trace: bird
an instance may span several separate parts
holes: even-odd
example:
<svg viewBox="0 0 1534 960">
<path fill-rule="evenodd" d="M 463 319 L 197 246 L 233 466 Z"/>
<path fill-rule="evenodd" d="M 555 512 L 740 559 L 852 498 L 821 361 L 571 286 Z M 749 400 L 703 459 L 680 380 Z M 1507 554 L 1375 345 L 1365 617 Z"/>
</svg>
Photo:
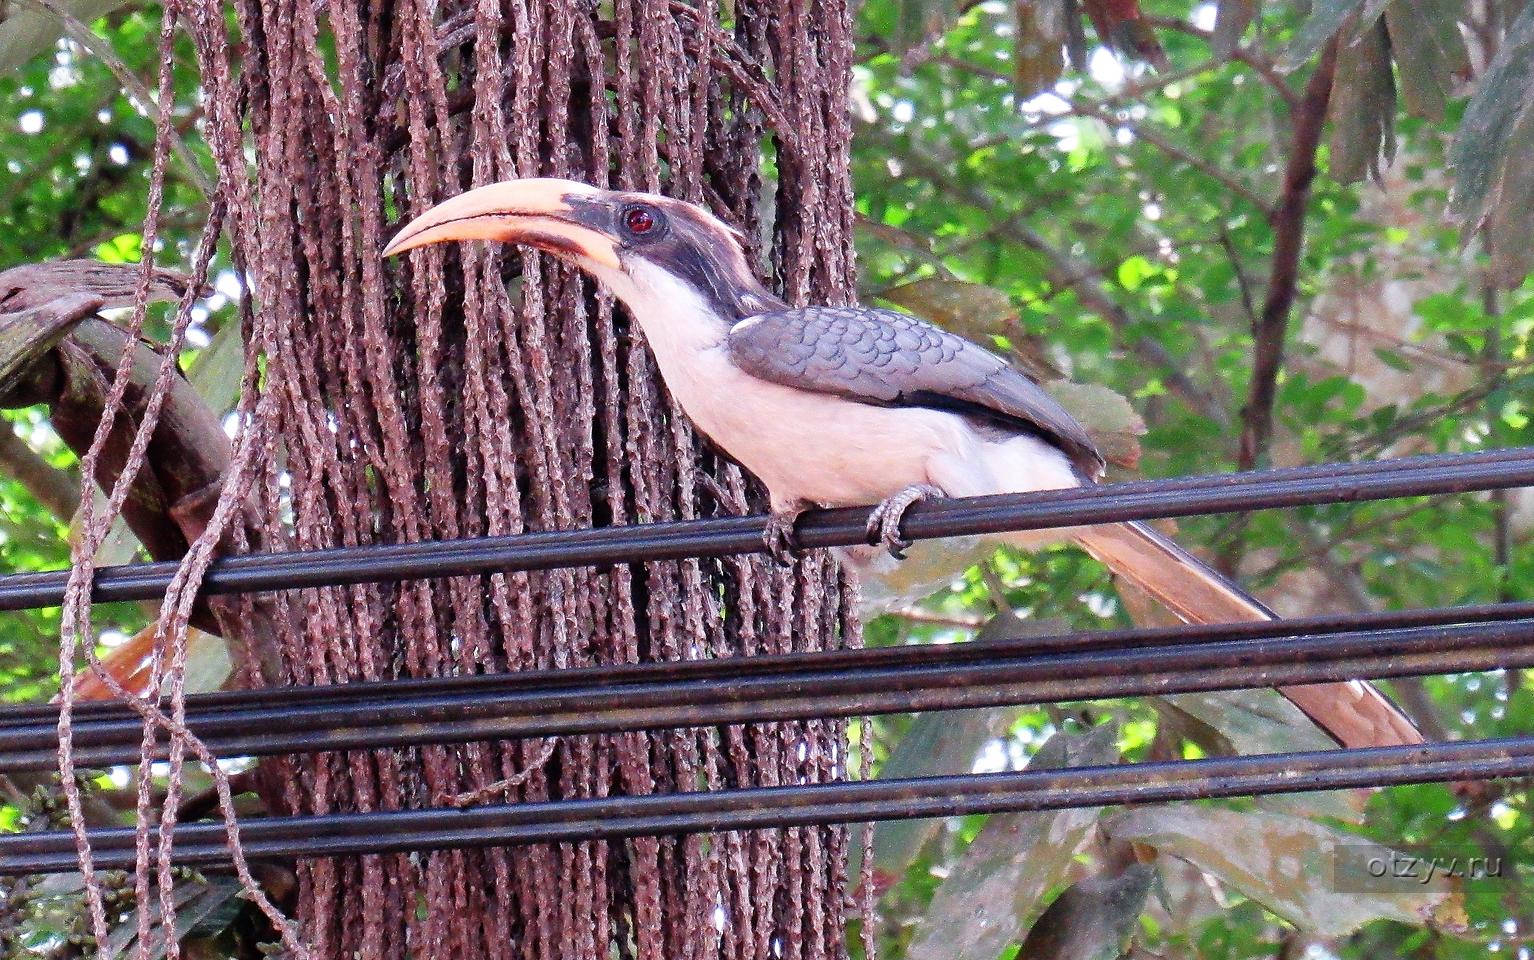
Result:
<svg viewBox="0 0 1534 960">
<path fill-rule="evenodd" d="M 1031 378 L 988 349 L 908 314 L 887 309 L 839 305 L 791 306 L 768 290 L 751 267 L 746 236 L 705 209 L 685 201 L 649 193 L 605 189 L 559 178 L 522 178 L 472 188 L 433 206 L 407 222 L 381 251 L 385 258 L 436 243 L 479 240 L 518 244 L 552 255 L 583 270 L 623 303 L 640 328 L 673 400 L 708 441 L 764 483 L 772 510 L 764 546 L 780 560 L 794 555 L 794 518 L 811 508 L 870 506 L 869 539 L 899 558 L 906 546 L 899 528 L 906 510 L 921 500 L 1075 488 L 1099 482 L 1105 463 L 1084 427 Z M 1058 530 L 1000 534 L 998 541 L 1027 549 L 1070 540 L 1189 623 L 1212 623 L 1278 619 L 1266 606 L 1169 538 L 1142 522 L 1120 522 Z M 1364 681 L 1281 687 L 1280 691 L 1343 747 L 1420 743 L 1423 735 L 1387 696 Z"/>
</svg>

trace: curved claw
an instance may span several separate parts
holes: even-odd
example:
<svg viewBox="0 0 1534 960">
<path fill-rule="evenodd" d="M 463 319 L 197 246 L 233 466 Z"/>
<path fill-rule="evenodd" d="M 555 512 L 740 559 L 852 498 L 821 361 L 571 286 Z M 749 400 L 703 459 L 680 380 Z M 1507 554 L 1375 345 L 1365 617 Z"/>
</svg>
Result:
<svg viewBox="0 0 1534 960">
<path fill-rule="evenodd" d="M 798 542 L 795 530 L 795 524 L 800 511 L 790 512 L 776 512 L 771 515 L 764 531 L 764 542 L 768 554 L 777 565 L 784 567 L 792 567 L 803 552 Z"/>
<path fill-rule="evenodd" d="M 870 514 L 867 526 L 867 535 L 870 544 L 883 544 L 892 556 L 899 561 L 905 559 L 905 551 L 911 546 L 911 542 L 902 536 L 901 528 L 905 515 L 914 504 L 934 497 L 939 498 L 946 496 L 944 491 L 930 484 L 915 484 L 907 487 L 881 502 Z"/>
</svg>

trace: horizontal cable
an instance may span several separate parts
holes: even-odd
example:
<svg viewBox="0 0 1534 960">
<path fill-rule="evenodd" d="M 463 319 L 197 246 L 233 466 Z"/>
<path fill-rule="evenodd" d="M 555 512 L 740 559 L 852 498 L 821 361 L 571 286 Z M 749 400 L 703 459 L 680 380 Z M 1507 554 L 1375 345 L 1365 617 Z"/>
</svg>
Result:
<svg viewBox="0 0 1534 960">
<path fill-rule="evenodd" d="M 1064 527 L 1100 523 L 1498 489 L 1534 485 L 1534 447 L 1407 458 L 1363 464 L 1335 464 L 1098 486 L 1080 489 L 926 502 L 912 508 L 903 527 L 906 537 L 918 539 Z M 238 593 L 479 574 L 745 554 L 762 551 L 766 517 L 746 516 L 564 531 L 536 532 L 511 536 L 236 556 L 220 559 L 209 569 L 202 588 L 207 593 Z M 97 602 L 151 599 L 164 595 L 178 567 L 173 562 L 104 567 L 95 573 L 93 597 Z M 867 543 L 865 507 L 809 512 L 797 524 L 798 540 L 807 549 Z M 68 570 L 0 576 L 0 611 L 55 606 L 62 603 Z"/>
<path fill-rule="evenodd" d="M 1047 770 L 586 799 L 478 807 L 249 819 L 240 822 L 240 842 L 247 858 L 314 857 L 517 845 L 962 815 L 1286 793 L 1346 788 L 1534 775 L 1534 735 L 1514 738 L 1347 750 L 1316 751 Z M 0 836 L 0 875 L 78 870 L 72 832 L 49 831 Z M 188 865 L 218 865 L 229 860 L 223 823 L 194 823 L 175 828 L 174 861 Z M 130 828 L 99 828 L 88 831 L 97 869 L 132 869 L 136 832 Z M 159 842 L 151 829 L 151 849 Z"/>
<path fill-rule="evenodd" d="M 1161 644 L 1301 636 L 1360 630 L 1437 626 L 1534 619 L 1534 602 L 1504 603 L 1340 614 L 1270 621 L 1080 632 L 1049 636 L 1025 635 L 941 646 L 920 645 L 682 661 L 619 664 L 487 674 L 222 691 L 188 696 L 187 705 L 194 714 L 211 715 L 215 710 L 306 707 L 374 701 L 396 702 L 407 695 L 441 696 L 692 680 L 774 676 L 811 670 L 868 669 L 877 666 L 933 665 L 933 656 L 957 663 L 964 658 L 983 660 L 1012 652 L 1037 654 L 1121 649 Z M 46 723 L 51 729 L 57 720 L 57 705 L 36 703 L 0 706 L 0 732 L 30 722 Z M 137 715 L 118 701 L 77 702 L 74 718 L 137 721 Z"/>
<path fill-rule="evenodd" d="M 1490 606 L 1486 622 L 1304 634 L 1281 620 L 1234 630 L 1140 630 L 1025 638 L 1002 643 L 915 646 L 772 658 L 766 663 L 743 657 L 669 665 L 669 680 L 646 680 L 644 669 L 629 669 L 627 681 L 613 682 L 612 673 L 591 669 L 480 677 L 472 689 L 454 680 L 420 683 L 404 694 L 388 684 L 355 684 L 365 695 L 335 703 L 322 698 L 254 707 L 189 704 L 188 725 L 217 754 L 226 757 L 641 730 L 1079 700 L 1534 666 L 1534 619 L 1498 620 L 1503 608 Z M 137 761 L 143 735 L 140 721 L 119 711 L 114 715 L 76 718 L 73 735 L 75 763 L 102 766 Z M 57 728 L 51 720 L 35 719 L 0 726 L 0 771 L 51 768 L 55 763 Z M 571 674 L 596 675 L 595 682 L 567 683 Z"/>
</svg>

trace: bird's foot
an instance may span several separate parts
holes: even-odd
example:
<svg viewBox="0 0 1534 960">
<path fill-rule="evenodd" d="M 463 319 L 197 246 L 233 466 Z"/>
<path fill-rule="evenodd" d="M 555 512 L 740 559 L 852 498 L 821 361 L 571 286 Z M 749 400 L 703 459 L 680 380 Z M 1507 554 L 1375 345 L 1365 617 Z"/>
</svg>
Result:
<svg viewBox="0 0 1534 960">
<path fill-rule="evenodd" d="M 764 541 L 768 555 L 781 567 L 792 567 L 803 552 L 798 542 L 795 525 L 802 509 L 775 510 L 769 518 L 764 533 Z"/>
<path fill-rule="evenodd" d="M 747 509 L 745 503 L 738 497 L 733 495 L 731 491 L 717 478 L 700 468 L 695 468 L 692 477 L 694 486 L 709 496 L 718 507 L 737 512 L 743 512 Z"/>
<path fill-rule="evenodd" d="M 914 484 L 885 499 L 871 512 L 867 527 L 867 533 L 870 544 L 882 543 L 895 559 L 905 559 L 905 550 L 912 544 L 901 536 L 901 528 L 905 515 L 913 504 L 929 499 L 946 497 L 946 493 L 938 487 L 928 484 Z"/>
</svg>

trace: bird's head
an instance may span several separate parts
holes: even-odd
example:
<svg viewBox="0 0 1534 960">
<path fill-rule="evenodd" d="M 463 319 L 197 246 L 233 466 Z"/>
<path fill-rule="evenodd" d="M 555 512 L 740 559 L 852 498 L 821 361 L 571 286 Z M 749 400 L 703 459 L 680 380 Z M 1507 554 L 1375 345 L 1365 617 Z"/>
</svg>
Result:
<svg viewBox="0 0 1534 960">
<path fill-rule="evenodd" d="M 730 322 L 782 306 L 757 280 L 745 256 L 744 236 L 709 213 L 691 204 L 652 194 L 603 190 L 570 180 L 539 178 L 506 181 L 473 189 L 435 206 L 405 225 L 383 250 L 385 256 L 448 240 L 491 240 L 522 244 L 554 255 L 592 274 L 632 307 L 653 302 L 658 305 L 679 294 L 693 293 L 718 315 Z"/>
</svg>

